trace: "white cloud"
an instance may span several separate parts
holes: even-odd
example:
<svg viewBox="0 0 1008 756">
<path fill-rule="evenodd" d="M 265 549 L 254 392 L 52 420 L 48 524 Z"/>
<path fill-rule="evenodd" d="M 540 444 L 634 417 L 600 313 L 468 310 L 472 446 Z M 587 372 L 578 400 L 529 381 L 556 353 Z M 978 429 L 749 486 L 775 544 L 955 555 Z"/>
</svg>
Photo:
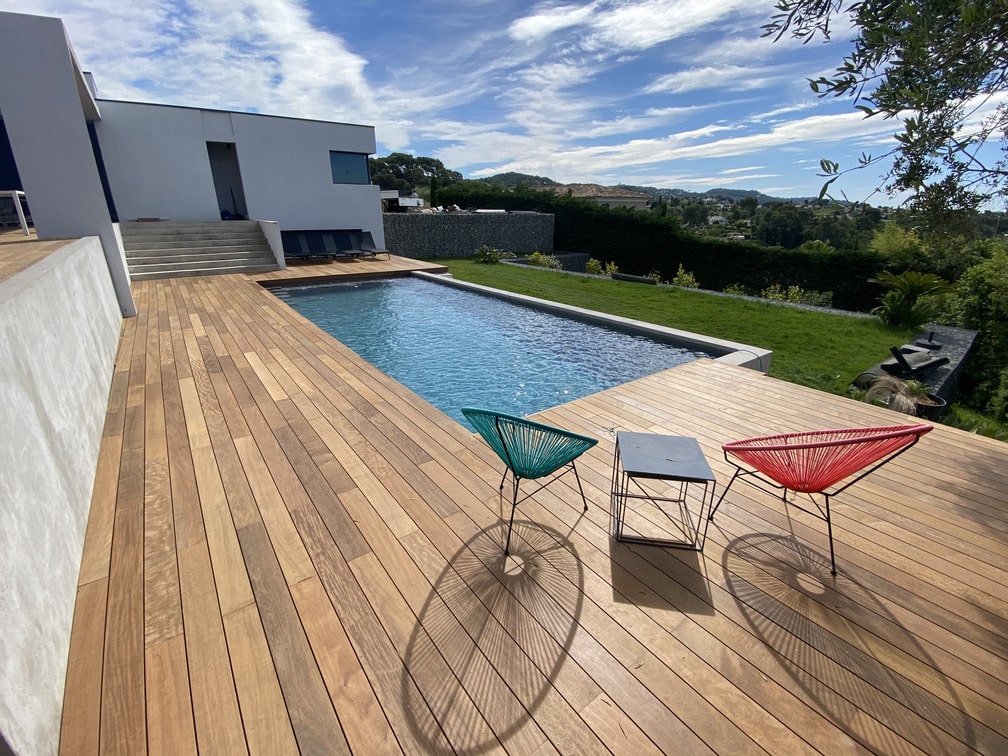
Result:
<svg viewBox="0 0 1008 756">
<path fill-rule="evenodd" d="M 788 39 L 776 44 L 759 37 L 759 25 L 770 17 L 773 0 L 617 0 L 522 2 L 515 0 L 444 0 L 435 10 L 402 6 L 323 5 L 324 0 L 139 0 L 8 0 L 9 9 L 63 17 L 83 67 L 93 70 L 102 96 L 373 124 L 381 148 L 434 156 L 470 176 L 510 169 L 571 181 L 624 181 L 662 185 L 662 181 L 745 181 L 765 178 L 765 171 L 735 168 L 731 161 L 749 155 L 790 175 L 801 171 L 786 164 L 827 143 L 832 150 L 876 150 L 891 144 L 892 123 L 863 122 L 858 114 L 824 115 L 847 105 L 815 100 L 803 78 L 827 67 L 823 57 L 843 58 L 840 45 L 801 47 Z"/>
<path fill-rule="evenodd" d="M 740 91 L 763 89 L 780 81 L 783 77 L 779 74 L 774 75 L 773 68 L 755 69 L 751 67 L 734 65 L 695 67 L 661 76 L 645 88 L 646 93 L 665 93 L 674 94 L 700 90 L 717 90 Z"/>
<path fill-rule="evenodd" d="M 508 32 L 514 40 L 526 43 L 540 42 L 556 32 L 579 26 L 590 20 L 598 3 L 592 3 L 587 5 L 543 5 L 529 15 L 519 18 L 510 25 Z"/>
<path fill-rule="evenodd" d="M 339 36 L 314 26 L 306 7 L 293 0 L 205 0 L 199 3 L 50 2 L 40 9 L 37 3 L 18 3 L 24 11 L 62 16 L 82 66 L 93 69 L 102 96 L 201 106 L 256 110 L 294 116 L 347 120 L 359 119 L 361 113 L 374 115 L 373 97 L 364 73 L 365 59 L 351 52 Z"/>
<path fill-rule="evenodd" d="M 644 0 L 631 2 L 613 2 L 596 5 L 597 12 L 591 23 L 592 31 L 601 44 L 625 50 L 643 50 L 665 42 L 687 36 L 699 30 L 740 15 L 751 16 L 754 4 L 745 0 L 722 0 L 718 3 L 707 0 Z"/>
</svg>

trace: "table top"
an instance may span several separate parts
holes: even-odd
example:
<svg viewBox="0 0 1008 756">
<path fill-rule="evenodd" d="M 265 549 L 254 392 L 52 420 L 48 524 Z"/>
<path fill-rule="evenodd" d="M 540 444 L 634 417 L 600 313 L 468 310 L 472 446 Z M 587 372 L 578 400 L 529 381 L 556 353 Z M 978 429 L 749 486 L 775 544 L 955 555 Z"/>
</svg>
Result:
<svg viewBox="0 0 1008 756">
<path fill-rule="evenodd" d="M 704 455 L 695 438 L 621 431 L 617 435 L 617 443 L 623 472 L 630 477 L 635 477 L 703 482 L 715 482 L 715 478 Z"/>
</svg>

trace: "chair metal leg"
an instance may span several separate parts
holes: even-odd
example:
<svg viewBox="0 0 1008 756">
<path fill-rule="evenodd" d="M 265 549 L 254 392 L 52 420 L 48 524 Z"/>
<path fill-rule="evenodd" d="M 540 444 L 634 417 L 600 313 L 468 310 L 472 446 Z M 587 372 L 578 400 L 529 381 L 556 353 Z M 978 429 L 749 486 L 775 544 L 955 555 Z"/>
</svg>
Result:
<svg viewBox="0 0 1008 756">
<path fill-rule="evenodd" d="M 709 513 L 708 517 L 708 521 L 713 521 L 714 515 L 728 492 L 738 476 L 742 472 L 741 468 L 736 467 L 731 479 L 730 480 L 723 490 L 721 495 L 718 500 Z"/>
<path fill-rule="evenodd" d="M 837 574 L 835 562 L 833 538 L 829 502 L 829 495 L 824 493 L 825 503 L 825 509 L 824 518 L 826 521 L 828 532 L 828 537 L 830 550 L 831 564 L 831 573 L 834 577 Z"/>
<path fill-rule="evenodd" d="M 513 521 L 518 499 L 518 487 L 520 479 L 515 475 L 513 490 L 513 501 L 506 541 L 504 552 L 505 556 L 509 556 L 509 550 L 510 542 L 513 526 Z"/>
<path fill-rule="evenodd" d="M 584 504 L 584 512 L 588 512 L 588 505 L 574 462 L 572 460 L 571 466 L 574 472 L 575 476 Z"/>
</svg>

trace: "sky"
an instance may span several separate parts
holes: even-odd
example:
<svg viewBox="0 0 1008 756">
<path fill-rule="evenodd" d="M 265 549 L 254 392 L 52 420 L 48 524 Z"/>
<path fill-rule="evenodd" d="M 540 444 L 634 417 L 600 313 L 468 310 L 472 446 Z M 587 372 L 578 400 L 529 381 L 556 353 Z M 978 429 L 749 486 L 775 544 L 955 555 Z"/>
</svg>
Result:
<svg viewBox="0 0 1008 756">
<path fill-rule="evenodd" d="M 864 118 L 849 98 L 818 99 L 807 80 L 832 72 L 850 48 L 849 33 L 839 32 L 830 43 L 763 39 L 760 28 L 774 13 L 769 0 L 618 0 L 521 2 L 517 0 L 201 0 L 0 0 L 1 10 L 62 17 L 82 68 L 93 73 L 100 97 L 374 125 L 380 157 L 395 151 L 436 158 L 468 179 L 511 171 L 548 177 L 562 183 L 630 184 L 702 191 L 713 188 L 754 189 L 778 197 L 817 196 L 825 179 L 817 175 L 822 157 L 852 168 L 862 153 L 879 155 L 891 148 L 898 122 Z M 833 188 L 853 200 L 865 200 L 883 178 L 873 167 L 842 178 Z M 877 194 L 871 204 L 896 204 Z"/>
</svg>

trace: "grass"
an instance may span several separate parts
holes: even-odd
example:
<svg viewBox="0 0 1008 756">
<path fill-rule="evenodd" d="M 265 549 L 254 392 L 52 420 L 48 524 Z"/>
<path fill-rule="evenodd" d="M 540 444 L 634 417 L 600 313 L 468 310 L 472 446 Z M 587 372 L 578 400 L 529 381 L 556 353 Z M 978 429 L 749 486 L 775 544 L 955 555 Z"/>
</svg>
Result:
<svg viewBox="0 0 1008 756">
<path fill-rule="evenodd" d="M 565 274 L 521 266 L 478 264 L 471 260 L 443 259 L 435 261 L 447 266 L 455 278 L 492 287 L 724 339 L 746 343 L 774 350 L 770 376 L 835 394 L 846 395 L 851 382 L 859 373 L 886 358 L 889 347 L 906 342 L 915 332 L 886 326 L 876 319 L 851 317 L 729 297 L 714 296 L 698 291 Z"/>
<path fill-rule="evenodd" d="M 889 347 L 906 342 L 917 331 L 884 326 L 878 319 L 845 316 L 729 297 L 715 296 L 698 291 L 565 274 L 523 266 L 477 264 L 472 260 L 438 259 L 458 279 L 554 301 L 771 349 L 774 353 L 770 376 L 838 395 L 849 395 L 849 385 L 858 374 L 887 357 Z M 953 403 L 941 421 L 945 424 L 1002 441 L 1008 441 L 1008 425 Z"/>
</svg>

